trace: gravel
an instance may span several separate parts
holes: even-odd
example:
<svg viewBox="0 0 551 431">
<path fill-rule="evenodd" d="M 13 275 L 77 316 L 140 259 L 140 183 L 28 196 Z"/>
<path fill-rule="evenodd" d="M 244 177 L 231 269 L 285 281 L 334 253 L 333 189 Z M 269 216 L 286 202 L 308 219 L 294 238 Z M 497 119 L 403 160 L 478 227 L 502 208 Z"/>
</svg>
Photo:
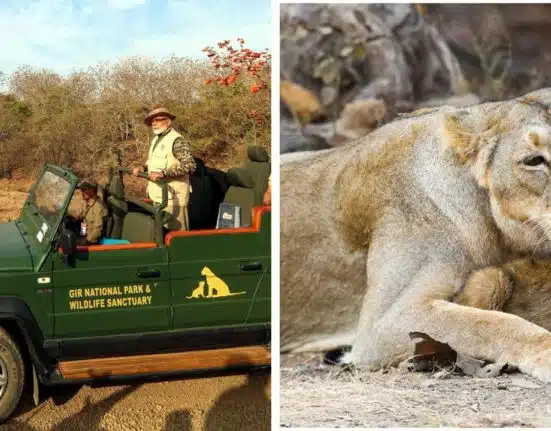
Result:
<svg viewBox="0 0 551 431">
<path fill-rule="evenodd" d="M 31 400 L 25 400 L 24 405 L 8 423 L 0 426 L 1 431 L 36 431 L 49 430 L 54 431 L 77 430 L 81 431 L 126 430 L 201 431 L 222 430 L 234 430 L 266 431 L 270 429 L 270 382 L 270 375 L 266 373 L 250 375 L 235 375 L 116 386 L 95 387 L 83 386 L 59 387 L 54 389 L 46 388 L 48 392 L 56 398 L 68 398 L 64 404 L 57 405 L 51 396 L 34 409 Z"/>
</svg>

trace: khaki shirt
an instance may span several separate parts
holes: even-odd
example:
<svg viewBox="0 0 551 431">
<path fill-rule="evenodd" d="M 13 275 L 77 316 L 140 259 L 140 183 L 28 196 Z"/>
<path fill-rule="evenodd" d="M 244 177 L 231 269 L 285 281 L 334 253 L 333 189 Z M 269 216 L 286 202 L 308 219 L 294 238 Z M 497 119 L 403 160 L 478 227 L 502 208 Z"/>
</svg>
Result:
<svg viewBox="0 0 551 431">
<path fill-rule="evenodd" d="M 102 233 L 105 219 L 108 214 L 108 210 L 102 200 L 98 196 L 94 199 L 87 202 L 83 199 L 73 199 L 68 207 L 67 214 L 77 220 L 79 220 L 86 224 L 86 239 L 91 243 L 97 243 Z"/>
</svg>

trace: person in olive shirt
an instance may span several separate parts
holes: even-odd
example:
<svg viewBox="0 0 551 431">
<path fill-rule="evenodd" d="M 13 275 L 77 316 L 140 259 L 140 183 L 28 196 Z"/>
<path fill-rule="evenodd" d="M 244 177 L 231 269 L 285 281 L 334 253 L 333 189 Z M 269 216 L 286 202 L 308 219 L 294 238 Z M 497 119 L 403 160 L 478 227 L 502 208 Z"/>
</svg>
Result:
<svg viewBox="0 0 551 431">
<path fill-rule="evenodd" d="M 90 182 L 82 182 L 78 187 L 81 191 L 82 200 L 78 200 L 73 199 L 68 207 L 67 214 L 76 220 L 80 222 L 80 236 L 77 240 L 77 245 L 90 245 L 97 244 L 103 231 L 105 220 L 108 214 L 108 210 L 103 202 L 97 194 L 98 185 Z"/>
</svg>

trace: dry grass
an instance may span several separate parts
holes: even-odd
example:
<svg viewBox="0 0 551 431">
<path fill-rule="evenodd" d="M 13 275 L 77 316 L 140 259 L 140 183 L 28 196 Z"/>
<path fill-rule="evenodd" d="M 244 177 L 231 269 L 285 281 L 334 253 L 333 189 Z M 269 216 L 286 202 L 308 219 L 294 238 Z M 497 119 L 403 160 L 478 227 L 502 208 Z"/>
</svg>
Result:
<svg viewBox="0 0 551 431">
<path fill-rule="evenodd" d="M 344 372 L 336 368 L 322 365 L 318 357 L 294 356 L 283 356 L 281 362 L 281 427 L 545 427 L 551 425 L 551 406 L 548 401 L 551 391 L 551 385 L 544 385 L 531 378 L 517 373 L 488 379 L 471 378 L 457 375 L 402 372 L 392 368 L 388 373 Z"/>
<path fill-rule="evenodd" d="M 0 222 L 3 223 L 18 217 L 19 211 L 27 196 L 28 191 L 32 185 L 34 181 L 26 180 L 0 180 Z"/>
</svg>

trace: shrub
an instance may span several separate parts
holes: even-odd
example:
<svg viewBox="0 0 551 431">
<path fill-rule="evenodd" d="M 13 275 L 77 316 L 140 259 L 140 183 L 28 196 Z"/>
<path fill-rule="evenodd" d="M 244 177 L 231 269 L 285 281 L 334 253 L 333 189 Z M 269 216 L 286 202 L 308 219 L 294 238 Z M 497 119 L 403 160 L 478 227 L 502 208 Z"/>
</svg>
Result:
<svg viewBox="0 0 551 431">
<path fill-rule="evenodd" d="M 157 61 L 139 57 L 125 58 L 114 64 L 102 63 L 66 76 L 61 76 L 51 71 L 22 67 L 7 78 L 10 92 L 0 95 L 0 175 L 18 171 L 21 178 L 33 178 L 44 163 L 49 162 L 67 166 L 86 176 L 100 179 L 115 162 L 115 151 L 120 150 L 124 166 L 142 165 L 146 158 L 151 138 L 148 128 L 143 122 L 144 115 L 154 107 L 165 106 L 177 115 L 173 126 L 192 140 L 197 156 L 202 156 L 208 165 L 224 169 L 239 163 L 246 145 L 253 144 L 270 147 L 270 55 L 268 51 L 257 53 L 246 48 L 241 39 L 239 49 L 232 53 L 224 42 L 217 45 L 228 55 L 208 52 L 205 61 L 173 56 Z M 221 77 L 236 60 L 240 65 L 225 85 L 205 85 L 206 81 L 221 83 Z"/>
</svg>

